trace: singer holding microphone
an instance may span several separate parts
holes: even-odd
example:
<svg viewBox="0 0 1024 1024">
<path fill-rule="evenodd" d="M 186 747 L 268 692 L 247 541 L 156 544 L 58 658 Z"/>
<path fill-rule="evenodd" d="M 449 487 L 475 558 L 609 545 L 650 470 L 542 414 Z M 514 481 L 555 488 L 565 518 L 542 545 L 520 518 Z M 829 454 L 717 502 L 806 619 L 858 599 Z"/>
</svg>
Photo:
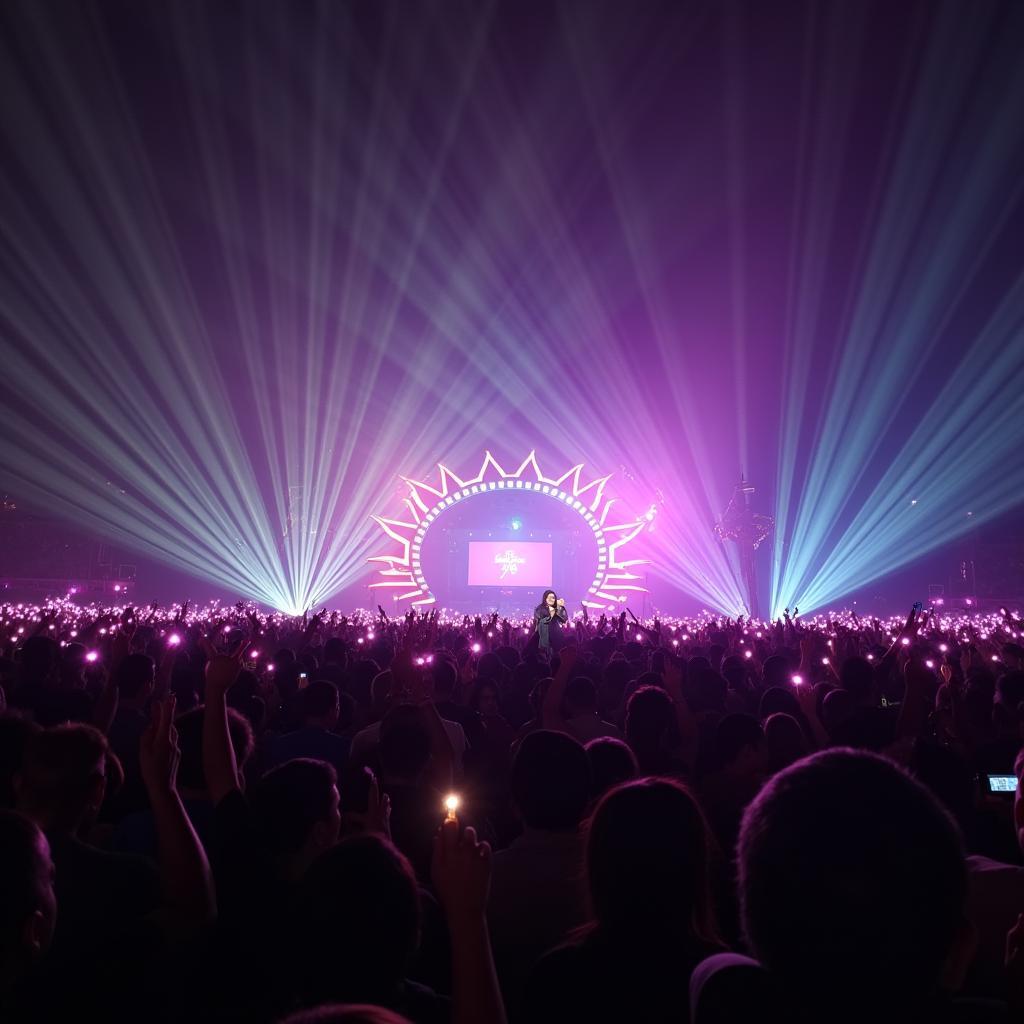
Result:
<svg viewBox="0 0 1024 1024">
<path fill-rule="evenodd" d="M 554 591 L 549 589 L 544 592 L 541 603 L 536 607 L 534 614 L 534 624 L 540 650 L 550 655 L 557 652 L 563 644 L 562 626 L 567 624 L 568 616 L 564 600 L 557 597 Z"/>
</svg>

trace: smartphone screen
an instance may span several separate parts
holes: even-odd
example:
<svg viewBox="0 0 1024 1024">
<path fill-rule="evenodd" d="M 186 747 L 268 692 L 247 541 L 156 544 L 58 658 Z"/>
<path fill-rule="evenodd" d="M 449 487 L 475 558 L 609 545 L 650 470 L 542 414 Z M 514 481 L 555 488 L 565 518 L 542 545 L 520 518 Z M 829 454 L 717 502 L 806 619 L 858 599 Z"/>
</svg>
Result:
<svg viewBox="0 0 1024 1024">
<path fill-rule="evenodd" d="M 987 778 L 989 791 L 993 793 L 1015 793 L 1017 789 L 1017 779 L 1015 775 L 998 775 L 988 774 Z"/>
</svg>

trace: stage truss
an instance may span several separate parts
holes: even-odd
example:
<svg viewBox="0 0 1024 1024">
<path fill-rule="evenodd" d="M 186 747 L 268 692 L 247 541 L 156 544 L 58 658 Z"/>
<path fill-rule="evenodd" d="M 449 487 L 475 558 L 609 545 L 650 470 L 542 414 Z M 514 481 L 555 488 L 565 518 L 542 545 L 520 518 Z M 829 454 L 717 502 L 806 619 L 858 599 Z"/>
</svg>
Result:
<svg viewBox="0 0 1024 1024">
<path fill-rule="evenodd" d="M 371 517 L 398 547 L 397 552 L 372 556 L 367 560 L 378 565 L 378 579 L 370 588 L 394 590 L 394 601 L 409 600 L 414 607 L 435 604 L 437 599 L 423 573 L 420 557 L 424 537 L 447 508 L 480 495 L 501 490 L 519 490 L 541 494 L 577 512 L 592 532 L 597 544 L 598 558 L 594 578 L 582 605 L 592 609 L 611 610 L 626 601 L 629 592 L 647 592 L 634 569 L 650 560 L 623 558 L 625 547 L 649 526 L 649 517 L 629 517 L 619 520 L 612 512 L 621 502 L 605 494 L 611 474 L 583 483 L 584 464 L 580 463 L 557 478 L 544 475 L 533 450 L 513 473 L 505 471 L 488 450 L 477 475 L 463 479 L 439 462 L 437 485 L 402 477 L 410 495 L 402 500 L 406 510 L 401 518 Z"/>
</svg>

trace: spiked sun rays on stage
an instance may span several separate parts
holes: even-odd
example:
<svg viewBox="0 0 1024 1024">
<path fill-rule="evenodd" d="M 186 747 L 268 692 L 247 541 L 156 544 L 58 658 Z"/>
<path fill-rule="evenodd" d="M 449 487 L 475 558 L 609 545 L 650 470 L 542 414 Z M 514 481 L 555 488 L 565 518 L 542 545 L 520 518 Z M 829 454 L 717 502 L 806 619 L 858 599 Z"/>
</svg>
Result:
<svg viewBox="0 0 1024 1024">
<path fill-rule="evenodd" d="M 394 600 L 409 600 L 414 607 L 434 604 L 437 598 L 423 570 L 421 555 L 424 538 L 443 513 L 454 505 L 486 493 L 509 490 L 532 492 L 557 502 L 577 513 L 593 534 L 597 547 L 597 564 L 583 606 L 609 611 L 625 603 L 630 592 L 645 592 L 641 576 L 633 570 L 648 563 L 646 559 L 624 557 L 626 547 L 650 525 L 646 516 L 619 515 L 619 499 L 605 495 L 611 475 L 584 482 L 582 464 L 576 465 L 558 477 L 544 475 L 533 450 L 514 472 L 505 471 L 488 450 L 478 473 L 463 480 L 440 462 L 438 483 L 432 484 L 403 477 L 409 488 L 409 496 L 402 500 L 406 511 L 396 518 L 372 517 L 389 539 L 398 545 L 398 552 L 373 556 L 368 560 L 379 565 L 378 578 L 371 588 L 394 590 Z"/>
</svg>

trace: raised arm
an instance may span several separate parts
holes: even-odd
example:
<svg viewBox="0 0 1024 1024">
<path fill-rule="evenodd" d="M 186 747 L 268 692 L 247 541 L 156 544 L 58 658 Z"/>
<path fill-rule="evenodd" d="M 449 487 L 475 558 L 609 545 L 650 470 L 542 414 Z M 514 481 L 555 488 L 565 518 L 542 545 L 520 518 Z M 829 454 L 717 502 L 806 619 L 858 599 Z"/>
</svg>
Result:
<svg viewBox="0 0 1024 1024">
<path fill-rule="evenodd" d="M 485 914 L 491 874 L 491 850 L 486 842 L 478 843 L 474 829 L 469 827 L 461 834 L 458 820 L 444 821 L 434 840 L 432 879 L 446 916 L 451 937 L 452 955 L 453 1007 L 452 1024 L 477 1024 L 484 1021 L 494 1024 L 504 1024 L 506 1018 L 504 1005 L 495 969 Z"/>
<path fill-rule="evenodd" d="M 665 655 L 663 667 L 663 676 L 664 688 L 673 702 L 681 748 L 681 756 L 688 769 L 692 772 L 695 768 L 698 746 L 698 729 L 696 720 L 686 701 L 682 691 L 682 670 L 673 656 Z"/>
<path fill-rule="evenodd" d="M 225 695 L 240 674 L 243 655 L 249 641 L 242 641 L 231 655 L 218 655 L 209 643 L 204 644 L 208 659 L 205 672 L 206 688 L 202 743 L 204 772 L 211 800 L 216 805 L 230 793 L 239 788 L 237 763 L 230 736 Z"/>
<path fill-rule="evenodd" d="M 576 647 L 566 646 L 559 653 L 559 666 L 551 685 L 547 688 L 542 705 L 541 723 L 544 729 L 567 732 L 561 710 L 571 670 L 577 658 Z"/>
<path fill-rule="evenodd" d="M 154 817 L 158 844 L 158 860 L 163 896 L 163 909 L 160 916 L 172 933 L 183 936 L 211 923 L 217 913 L 211 872 L 205 853 L 188 817 L 176 787 L 176 776 L 180 755 L 174 723 L 175 697 L 153 703 L 151 720 L 140 741 L 140 768 Z"/>
</svg>

